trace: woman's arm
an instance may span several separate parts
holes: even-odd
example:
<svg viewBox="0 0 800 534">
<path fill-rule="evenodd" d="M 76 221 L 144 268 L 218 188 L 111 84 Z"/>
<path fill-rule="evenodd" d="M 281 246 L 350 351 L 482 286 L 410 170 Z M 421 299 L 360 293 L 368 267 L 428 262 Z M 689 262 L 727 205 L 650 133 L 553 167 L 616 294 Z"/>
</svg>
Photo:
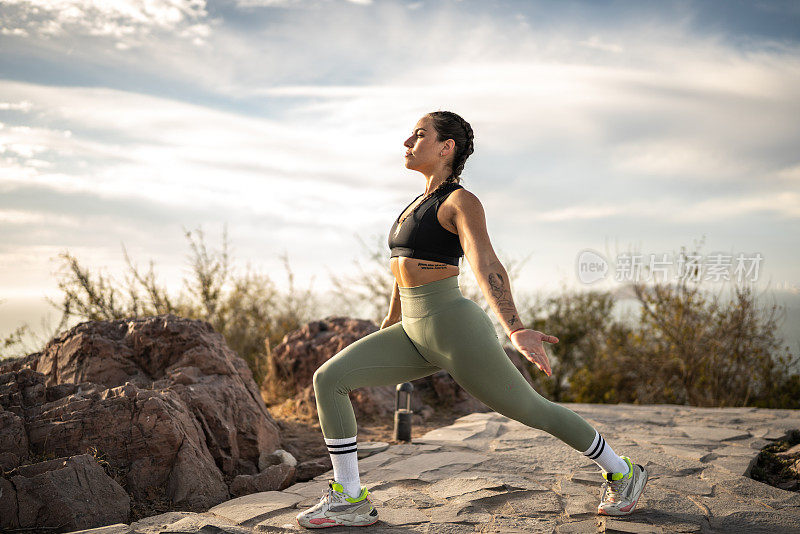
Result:
<svg viewBox="0 0 800 534">
<path fill-rule="evenodd" d="M 484 210 L 478 198 L 470 192 L 462 189 L 452 193 L 455 202 L 453 222 L 457 229 L 462 248 L 482 291 L 491 307 L 499 319 L 506 334 L 523 327 L 512 296 L 510 284 L 506 270 L 495 254 L 488 235 Z"/>
<path fill-rule="evenodd" d="M 383 321 L 380 328 L 382 329 L 391 325 L 397 322 L 401 319 L 401 305 L 397 280 L 395 279 L 389 307 L 389 311 L 386 317 Z"/>
<path fill-rule="evenodd" d="M 453 223 L 456 227 L 461 245 L 484 295 L 500 321 L 505 331 L 517 350 L 549 376 L 552 371 L 542 342 L 557 343 L 559 338 L 524 328 L 513 300 L 507 272 L 495 254 L 488 235 L 484 210 L 478 198 L 470 192 L 460 188 L 449 196 L 454 200 Z"/>
</svg>

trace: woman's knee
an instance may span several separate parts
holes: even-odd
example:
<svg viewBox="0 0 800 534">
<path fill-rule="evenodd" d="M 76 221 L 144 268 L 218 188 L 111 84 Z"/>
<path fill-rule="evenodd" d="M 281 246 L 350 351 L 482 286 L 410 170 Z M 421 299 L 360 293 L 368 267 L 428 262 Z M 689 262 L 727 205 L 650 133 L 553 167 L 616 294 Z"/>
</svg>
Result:
<svg viewBox="0 0 800 534">
<path fill-rule="evenodd" d="M 336 391 L 341 375 L 337 370 L 337 366 L 329 365 L 330 359 L 324 363 L 314 372 L 312 381 L 315 393 L 331 391 Z"/>
</svg>

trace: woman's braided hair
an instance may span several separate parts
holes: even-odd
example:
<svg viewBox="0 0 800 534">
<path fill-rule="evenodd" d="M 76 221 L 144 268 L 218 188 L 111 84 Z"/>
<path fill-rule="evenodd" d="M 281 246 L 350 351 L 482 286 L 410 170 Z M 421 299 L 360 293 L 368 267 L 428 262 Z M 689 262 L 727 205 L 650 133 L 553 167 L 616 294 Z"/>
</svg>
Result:
<svg viewBox="0 0 800 534">
<path fill-rule="evenodd" d="M 473 131 L 469 123 L 457 114 L 449 111 L 435 111 L 427 114 L 431 119 L 434 127 L 437 133 L 437 141 L 442 142 L 448 139 L 453 139 L 455 143 L 455 153 L 452 163 L 452 174 L 445 182 L 461 183 L 460 175 L 464 167 L 466 160 L 474 151 L 473 141 L 474 137 Z"/>
</svg>

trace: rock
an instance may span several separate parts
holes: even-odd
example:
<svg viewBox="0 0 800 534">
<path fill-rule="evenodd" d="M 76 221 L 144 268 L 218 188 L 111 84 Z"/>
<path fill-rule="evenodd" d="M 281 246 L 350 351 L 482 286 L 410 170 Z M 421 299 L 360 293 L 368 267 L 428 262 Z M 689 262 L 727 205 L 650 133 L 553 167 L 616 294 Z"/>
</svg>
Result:
<svg viewBox="0 0 800 534">
<path fill-rule="evenodd" d="M 442 468 L 457 465 L 476 465 L 488 459 L 487 455 L 470 452 L 432 452 L 403 458 L 396 462 L 380 469 L 382 471 L 393 472 L 397 478 L 410 479 L 419 478 L 426 472 L 434 473 Z"/>
<path fill-rule="evenodd" d="M 712 485 L 704 481 L 694 477 L 682 476 L 684 477 L 660 476 L 647 483 L 655 486 L 667 488 L 679 493 L 689 495 L 697 495 L 708 496 L 713 494 Z"/>
<path fill-rule="evenodd" d="M 19 465 L 28 455 L 28 440 L 23 419 L 11 411 L 5 411 L 0 405 L 0 470 L 8 471 Z M 2 377 L 0 377 L 0 383 L 2 383 Z"/>
<path fill-rule="evenodd" d="M 33 450 L 37 455 L 74 456 L 94 447 L 112 469 L 119 473 L 120 482 L 137 506 L 148 508 L 152 499 L 172 501 L 173 505 L 192 510 L 208 508 L 230 497 L 228 482 L 240 475 L 259 475 L 259 460 L 265 451 L 275 451 L 280 442 L 277 425 L 268 412 L 246 362 L 227 347 L 222 337 L 206 322 L 166 315 L 105 322 L 84 322 L 55 337 L 41 352 L 0 364 L 0 464 L 5 470 L 25 462 Z M 282 469 L 247 486 L 274 490 L 287 483 L 288 471 Z M 264 486 L 274 480 L 275 488 Z"/>
<path fill-rule="evenodd" d="M 611 532 L 618 533 L 647 534 L 660 534 L 664 531 L 660 527 L 648 524 L 607 518 L 605 521 L 605 531 L 611 533 Z"/>
<path fill-rule="evenodd" d="M 270 466 L 274 465 L 285 464 L 292 467 L 296 467 L 298 462 L 294 456 L 285 450 L 277 449 L 272 453 L 262 452 L 258 464 L 259 472 L 263 471 Z"/>
<path fill-rule="evenodd" d="M 426 404 L 424 404 L 421 408 L 419 412 L 419 414 L 423 421 L 427 420 L 432 416 L 435 414 L 435 410 L 430 406 Z"/>
<path fill-rule="evenodd" d="M 301 389 L 312 383 L 313 374 L 323 363 L 355 341 L 378 330 L 377 326 L 371 321 L 341 317 L 329 317 L 323 320 L 309 322 L 298 329 L 286 334 L 281 343 L 270 351 L 271 362 L 275 367 L 271 378 L 280 380 L 285 386 L 296 393 Z"/>
<path fill-rule="evenodd" d="M 306 461 L 299 464 L 296 468 L 296 480 L 299 482 L 303 482 L 308 481 L 327 471 L 332 469 L 332 463 L 329 455 L 322 457 Z"/>
<path fill-rule="evenodd" d="M 558 526 L 555 531 L 558 534 L 595 534 L 600 531 L 598 526 L 600 522 L 596 518 L 587 520 L 564 523 Z"/>
<path fill-rule="evenodd" d="M 774 441 L 780 440 L 786 438 L 788 433 L 787 431 L 781 428 L 769 427 L 760 427 L 752 430 L 752 435 L 755 437 L 762 438 L 767 440 Z"/>
<path fill-rule="evenodd" d="M 3 485 L 3 503 L 19 505 L 13 513 L 0 513 L 0 528 L 14 529 L 19 528 L 55 528 L 73 530 L 127 521 L 130 513 L 130 498 L 123 488 L 109 476 L 91 455 L 85 454 L 64 458 L 59 458 L 30 465 L 21 466 L 3 474 L 4 480 L 11 483 Z M 7 512 L 6 504 L 1 504 L 0 511 Z"/>
<path fill-rule="evenodd" d="M 230 493 L 236 497 L 252 493 L 268 491 L 279 491 L 284 489 L 291 485 L 295 479 L 295 467 L 287 464 L 269 465 L 264 471 L 256 475 L 239 475 L 235 477 L 230 487 Z"/>
<path fill-rule="evenodd" d="M 594 496 L 579 496 L 574 498 L 565 499 L 564 508 L 565 513 L 571 518 L 576 519 L 586 519 L 595 517 L 597 515 L 598 499 Z"/>
<path fill-rule="evenodd" d="M 267 491 L 268 492 L 256 493 L 231 500 L 211 508 L 209 512 L 219 517 L 224 518 L 238 525 L 249 525 L 258 522 L 265 516 L 285 508 L 290 508 L 302 500 L 301 496 L 287 492 Z"/>
<path fill-rule="evenodd" d="M 171 525 L 183 518 L 198 515 L 191 512 L 175 511 L 168 512 L 143 518 L 131 524 L 130 527 L 135 534 L 159 534 L 165 530 L 167 526 Z"/>
<path fill-rule="evenodd" d="M 447 441 L 462 442 L 470 440 L 476 440 L 481 441 L 490 440 L 498 435 L 500 427 L 500 423 L 491 420 L 473 421 L 467 421 L 459 420 L 453 425 L 446 427 L 432 430 L 423 435 L 421 439 L 431 441 Z"/>
<path fill-rule="evenodd" d="M 676 447 L 665 445 L 660 445 L 665 454 L 676 457 L 690 459 L 699 462 L 704 462 L 709 459 L 714 458 L 713 454 L 706 450 L 697 448 L 680 447 Z"/>
<path fill-rule="evenodd" d="M 72 534 L 128 534 L 134 531 L 130 526 L 123 523 L 117 523 L 119 524 L 109 525 L 102 527 L 95 528 L 82 530 L 71 533 Z"/>
<path fill-rule="evenodd" d="M 389 448 L 389 444 L 385 442 L 357 442 L 357 457 L 359 460 L 387 450 Z"/>
<path fill-rule="evenodd" d="M 784 457 L 790 457 L 796 455 L 800 455 L 800 442 L 785 451 L 777 452 L 775 456 Z M 0 422 L 2 419 L 2 414 L 0 414 Z"/>
<path fill-rule="evenodd" d="M 678 426 L 674 429 L 681 432 L 692 438 L 717 441 L 734 440 L 750 437 L 750 433 L 732 428 L 715 427 L 695 425 L 685 425 L 683 426 Z"/>
<path fill-rule="evenodd" d="M 505 484 L 501 479 L 494 477 L 463 476 L 444 479 L 436 482 L 430 485 L 427 490 L 430 494 L 443 499 L 466 494 L 484 489 L 501 490 L 505 490 Z"/>
<path fill-rule="evenodd" d="M 173 502 L 192 508 L 208 507 L 228 498 L 228 491 L 222 476 L 208 450 L 193 414 L 172 390 L 157 391 L 141 389 L 130 383 L 96 393 L 58 397 L 69 389 L 44 387 L 45 376 L 29 369 L 3 375 L 7 381 L 0 384 L 0 399 L 13 404 L 9 407 L 24 414 L 30 449 L 60 456 L 68 456 L 84 452 L 94 446 L 111 468 L 121 472 L 121 482 L 135 502 L 146 502 L 153 489 L 161 487 Z"/>
<path fill-rule="evenodd" d="M 714 460 L 714 464 L 719 467 L 721 467 L 735 474 L 749 477 L 753 466 L 756 464 L 757 458 L 757 454 L 751 457 L 743 456 L 731 456 L 721 457 Z"/>
<path fill-rule="evenodd" d="M 429 523 L 430 520 L 426 514 L 421 510 L 415 507 L 405 508 L 398 508 L 384 507 L 379 510 L 379 516 L 380 520 L 388 525 L 395 527 L 401 527 L 409 525 Z"/>
<path fill-rule="evenodd" d="M 161 530 L 158 534 L 190 534 L 194 533 L 201 534 L 253 534 L 251 529 L 237 526 L 235 521 L 208 513 L 203 513 L 184 517 L 167 526 L 165 529 Z"/>
</svg>

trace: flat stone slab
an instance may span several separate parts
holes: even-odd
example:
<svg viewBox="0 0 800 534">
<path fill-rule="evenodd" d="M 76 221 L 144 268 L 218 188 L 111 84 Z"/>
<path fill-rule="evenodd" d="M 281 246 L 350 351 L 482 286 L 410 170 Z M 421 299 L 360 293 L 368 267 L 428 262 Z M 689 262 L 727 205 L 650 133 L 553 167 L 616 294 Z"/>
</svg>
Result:
<svg viewBox="0 0 800 534">
<path fill-rule="evenodd" d="M 605 532 L 623 533 L 642 534 L 660 534 L 664 531 L 660 527 L 646 523 L 640 523 L 608 518 L 604 522 L 601 526 Z"/>
<path fill-rule="evenodd" d="M 365 458 L 374 454 L 385 451 L 389 448 L 389 443 L 383 442 L 367 442 L 363 443 L 357 443 L 357 457 L 360 459 Z"/>
<path fill-rule="evenodd" d="M 477 491 L 486 489 L 505 490 L 504 482 L 499 478 L 492 477 L 468 476 L 460 476 L 444 479 L 432 484 L 426 488 L 426 492 L 437 498 L 446 499 L 459 495 L 463 495 Z"/>
<path fill-rule="evenodd" d="M 462 466 L 463 471 L 488 459 L 488 455 L 471 452 L 457 451 L 446 451 L 444 452 L 434 452 L 404 457 L 395 462 L 381 467 L 380 472 L 387 473 L 396 479 L 419 479 L 423 474 L 429 473 L 435 478 L 437 472 L 446 467 Z"/>
<path fill-rule="evenodd" d="M 126 534 L 130 533 L 132 529 L 129 525 L 122 523 L 118 524 L 110 525 L 107 526 L 77 531 L 74 531 L 74 534 Z"/>
<path fill-rule="evenodd" d="M 303 498 L 293 493 L 277 491 L 270 491 L 251 494 L 227 501 L 211 508 L 209 512 L 217 516 L 224 518 L 237 525 L 250 524 L 257 522 L 265 516 L 278 510 L 292 507 Z"/>
<path fill-rule="evenodd" d="M 665 454 L 677 457 L 689 459 L 698 462 L 704 462 L 714 457 L 712 453 L 708 450 L 699 448 L 691 448 L 662 445 L 661 448 Z"/>
<path fill-rule="evenodd" d="M 210 513 L 200 513 L 185 517 L 160 531 L 161 534 L 176 534 L 199 533 L 220 534 L 223 532 L 233 534 L 248 534 L 250 529 L 239 526 L 224 518 L 216 516 Z"/>
<path fill-rule="evenodd" d="M 675 430 L 682 432 L 691 438 L 708 440 L 720 442 L 727 440 L 743 439 L 752 436 L 749 432 L 732 428 L 691 425 L 677 426 Z"/>
<path fill-rule="evenodd" d="M 466 422 L 456 423 L 447 427 L 431 430 L 421 437 L 421 441 L 440 441 L 463 442 L 474 440 L 487 440 L 493 438 L 498 435 L 501 427 L 501 423 L 490 420 L 470 420 Z"/>
<path fill-rule="evenodd" d="M 379 510 L 379 519 L 386 524 L 396 527 L 402 527 L 412 525 L 426 524 L 430 521 L 428 516 L 422 509 L 412 508 L 396 508 L 384 507 Z"/>
<path fill-rule="evenodd" d="M 630 533 L 800 533 L 800 493 L 777 489 L 744 476 L 764 445 L 781 438 L 792 428 L 800 428 L 800 410 L 774 410 L 751 408 L 703 408 L 669 405 L 616 405 L 564 404 L 594 425 L 617 454 L 625 454 L 648 469 L 650 478 L 634 514 L 621 518 L 596 515 L 602 489 L 599 466 L 553 436 L 493 412 L 470 414 L 443 428 L 433 430 L 411 443 L 363 448 L 372 452 L 358 462 L 362 484 L 368 486 L 380 520 L 364 532 L 399 533 L 523 532 L 575 534 L 605 532 Z M 174 512 L 146 518 L 129 525 L 120 524 L 87 531 L 82 534 L 150 534 L 174 532 L 204 534 L 286 532 L 308 532 L 296 523 L 296 514 L 319 501 L 333 475 L 332 469 L 308 482 L 299 483 L 279 492 L 262 492 L 226 501 L 204 513 Z M 332 529 L 333 534 L 356 529 Z"/>
</svg>

